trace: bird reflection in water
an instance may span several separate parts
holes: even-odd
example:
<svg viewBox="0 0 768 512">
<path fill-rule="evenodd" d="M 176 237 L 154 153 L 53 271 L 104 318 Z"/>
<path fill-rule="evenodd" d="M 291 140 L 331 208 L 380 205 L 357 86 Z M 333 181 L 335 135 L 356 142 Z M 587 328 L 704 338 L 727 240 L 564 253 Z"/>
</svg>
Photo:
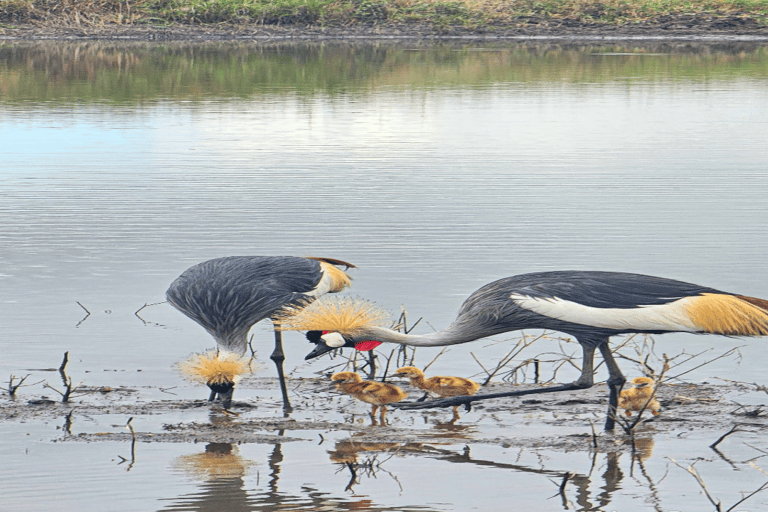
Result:
<svg viewBox="0 0 768 512">
<path fill-rule="evenodd" d="M 521 448 L 518 454 L 501 448 L 492 459 L 476 458 L 468 445 L 461 449 L 451 449 L 434 442 L 426 443 L 414 442 L 402 443 L 366 441 L 365 433 L 335 442 L 333 449 L 327 451 L 331 463 L 352 473 L 344 491 L 354 494 L 344 497 L 303 482 L 300 493 L 285 490 L 295 488 L 295 482 L 280 482 L 284 477 L 282 467 L 287 462 L 280 443 L 276 443 L 266 461 L 269 467 L 267 479 L 249 477 L 256 463 L 240 456 L 237 446 L 226 443 L 212 443 L 207 445 L 204 452 L 178 457 L 173 468 L 201 482 L 200 488 L 189 494 L 161 501 L 172 501 L 161 511 L 202 510 L 225 510 L 233 512 L 259 510 L 376 510 L 382 512 L 417 510 L 426 512 L 434 510 L 428 506 L 400 507 L 385 505 L 355 491 L 354 486 L 363 484 L 375 486 L 396 484 L 401 490 L 414 482 L 400 481 L 396 464 L 388 463 L 393 458 L 425 458 L 453 465 L 465 475 L 465 485 L 472 485 L 472 478 L 484 478 L 476 473 L 466 472 L 468 468 L 509 472 L 511 479 L 518 475 L 537 475 L 549 481 L 561 482 L 567 472 L 567 484 L 561 494 L 563 509 L 590 512 L 609 510 L 627 475 L 638 482 L 646 482 L 649 501 L 660 504 L 656 483 L 645 469 L 644 463 L 653 453 L 653 439 L 645 436 L 636 438 L 631 468 L 620 462 L 626 451 L 608 452 L 592 451 L 585 468 L 581 462 L 577 468 L 565 467 L 550 457 L 540 458 L 536 450 Z M 530 464 L 522 461 L 534 457 Z M 503 461 L 511 458 L 513 462 Z"/>
<path fill-rule="evenodd" d="M 188 510 L 226 510 L 230 512 L 251 511 L 249 494 L 244 480 L 256 463 L 240 456 L 237 446 L 227 443 L 208 443 L 203 452 L 181 456 L 175 459 L 172 468 L 201 482 L 200 488 L 188 495 L 164 499 L 160 501 L 172 501 L 170 505 L 161 509 L 161 512 Z"/>
<path fill-rule="evenodd" d="M 331 462 L 342 465 L 340 469 L 347 468 L 350 473 L 350 479 L 344 491 L 352 491 L 354 485 L 359 483 L 362 476 L 375 477 L 381 472 L 388 474 L 395 480 L 402 491 L 402 487 L 396 477 L 384 469 L 382 465 L 390 458 L 401 451 L 406 451 L 408 444 L 398 443 L 387 443 L 358 441 L 353 439 L 348 439 L 335 442 L 334 450 L 328 451 Z M 382 460 L 378 459 L 380 454 L 390 455 Z M 366 458 L 360 462 L 359 458 L 361 454 L 366 454 Z"/>
<path fill-rule="evenodd" d="M 199 480 L 229 479 L 233 478 L 240 479 L 246 475 L 251 467 L 255 466 L 255 462 L 242 458 L 239 453 L 237 446 L 229 443 L 208 443 L 204 452 L 181 456 L 175 460 L 174 469 L 180 470 L 189 475 Z"/>
</svg>

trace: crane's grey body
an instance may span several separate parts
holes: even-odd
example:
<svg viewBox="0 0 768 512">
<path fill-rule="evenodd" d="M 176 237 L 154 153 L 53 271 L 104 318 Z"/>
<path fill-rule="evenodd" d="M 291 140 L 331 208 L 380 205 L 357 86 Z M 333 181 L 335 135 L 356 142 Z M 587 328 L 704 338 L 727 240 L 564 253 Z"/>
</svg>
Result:
<svg viewBox="0 0 768 512">
<path fill-rule="evenodd" d="M 641 306 L 663 305 L 684 298 L 708 293 L 723 294 L 715 289 L 663 278 L 628 273 L 589 271 L 556 271 L 525 274 L 504 278 L 485 285 L 470 295 L 462 305 L 454 322 L 444 330 L 425 337 L 445 340 L 459 334 L 460 343 L 496 334 L 523 329 L 542 329 L 558 331 L 574 336 L 583 344 L 596 347 L 607 338 L 614 335 L 641 332 L 656 334 L 670 331 L 670 329 L 640 329 L 636 326 L 628 325 L 624 328 L 608 328 L 562 320 L 527 309 L 510 298 L 514 296 L 524 296 L 536 299 L 551 300 L 556 298 L 592 308 L 613 309 L 635 309 Z"/>
<path fill-rule="evenodd" d="M 326 275 L 326 271 L 334 270 L 331 265 L 353 265 L 337 260 L 282 256 L 278 257 L 260 256 L 236 256 L 213 259 L 194 265 L 181 274 L 170 286 L 166 293 L 169 303 L 199 324 L 211 334 L 221 348 L 242 355 L 246 352 L 248 332 L 255 323 L 272 316 L 284 306 L 308 304 L 318 296 L 328 292 L 340 291 L 345 284 L 334 283 L 334 277 Z M 276 364 L 285 410 L 291 411 L 283 370 L 284 357 L 281 332 L 275 329 L 275 347 L 270 357 Z M 226 405 L 231 402 L 232 390 L 225 394 L 218 393 Z M 217 393 L 213 390 L 210 400 L 214 399 Z"/>
<path fill-rule="evenodd" d="M 193 266 L 180 275 L 170 286 L 166 293 L 167 300 L 176 308 L 199 324 L 212 335 L 220 347 L 241 355 L 246 351 L 248 333 L 252 326 L 262 320 L 270 317 L 283 306 L 297 304 L 312 299 L 307 293 L 316 288 L 322 277 L 320 263 L 316 260 L 298 257 L 237 256 L 214 259 Z"/>
<path fill-rule="evenodd" d="M 361 330 L 350 338 L 355 341 L 374 339 L 416 346 L 440 346 L 464 343 L 501 333 L 524 329 L 536 329 L 553 330 L 574 336 L 583 345 L 596 348 L 613 335 L 641 332 L 655 334 L 680 330 L 675 328 L 643 329 L 631 325 L 621 328 L 609 328 L 563 320 L 556 317 L 544 315 L 520 305 L 511 297 L 521 296 L 545 300 L 562 300 L 597 309 L 636 309 L 641 306 L 665 305 L 683 298 L 705 294 L 724 294 L 718 290 L 664 278 L 627 273 L 588 271 L 557 271 L 525 274 L 500 279 L 483 286 L 471 294 L 461 306 L 455 320 L 443 330 L 423 335 L 402 334 L 388 329 L 373 327 Z"/>
</svg>

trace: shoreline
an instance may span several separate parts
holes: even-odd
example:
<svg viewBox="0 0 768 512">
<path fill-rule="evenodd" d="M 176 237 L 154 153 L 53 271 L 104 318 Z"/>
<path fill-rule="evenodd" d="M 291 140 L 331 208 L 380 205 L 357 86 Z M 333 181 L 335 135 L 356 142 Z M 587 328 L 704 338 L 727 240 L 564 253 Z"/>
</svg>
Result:
<svg viewBox="0 0 768 512">
<path fill-rule="evenodd" d="M 241 42 L 245 41 L 286 43 L 297 42 L 358 42 L 362 43 L 401 42 L 439 43 L 444 42 L 567 42 L 576 44 L 602 42 L 637 42 L 758 43 L 768 43 L 768 27 L 745 27 L 691 16 L 676 22 L 618 26 L 569 23 L 538 25 L 522 27 L 487 27 L 476 29 L 460 27 L 436 27 L 426 24 L 325 27 L 307 26 L 237 25 L 182 25 L 158 26 L 136 25 L 67 26 L 35 25 L 27 24 L 0 28 L 0 41 L 115 41 L 138 42 Z"/>
</svg>

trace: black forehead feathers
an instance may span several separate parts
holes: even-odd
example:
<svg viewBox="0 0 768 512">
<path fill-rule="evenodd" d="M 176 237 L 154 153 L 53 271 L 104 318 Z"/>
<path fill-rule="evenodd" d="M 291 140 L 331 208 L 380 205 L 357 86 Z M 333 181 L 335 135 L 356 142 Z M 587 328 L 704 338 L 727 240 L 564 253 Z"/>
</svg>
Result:
<svg viewBox="0 0 768 512">
<path fill-rule="evenodd" d="M 305 336 L 309 342 L 316 344 L 320 343 L 322 334 L 322 331 L 308 331 Z"/>
</svg>

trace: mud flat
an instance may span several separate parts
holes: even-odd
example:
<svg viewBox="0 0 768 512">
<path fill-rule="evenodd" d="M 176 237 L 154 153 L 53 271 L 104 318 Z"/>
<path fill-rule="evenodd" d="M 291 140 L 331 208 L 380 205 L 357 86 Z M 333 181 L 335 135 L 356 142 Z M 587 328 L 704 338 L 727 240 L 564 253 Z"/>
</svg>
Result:
<svg viewBox="0 0 768 512">
<path fill-rule="evenodd" d="M 126 441 L 173 443 L 260 443 L 316 441 L 328 432 L 350 433 L 359 442 L 421 445 L 440 443 L 486 444 L 560 450 L 587 450 L 596 442 L 598 450 L 613 450 L 626 444 L 628 437 L 619 426 L 613 434 L 602 432 L 607 392 L 604 383 L 587 390 L 478 402 L 456 422 L 450 422 L 450 409 L 401 410 L 389 409 L 386 426 L 371 421 L 366 405 L 328 389 L 327 381 L 320 379 L 292 379 L 294 413 L 283 414 L 276 379 L 247 379 L 237 391 L 231 414 L 203 399 L 157 399 L 157 389 L 136 387 L 82 388 L 81 395 L 64 404 L 50 396 L 22 396 L 0 400 L 0 423 L 22 429 L 34 424 L 62 425 L 50 430 L 50 442 L 75 442 Z M 714 441 L 735 426 L 742 432 L 760 432 L 768 426 L 768 416 L 759 405 L 739 405 L 738 396 L 755 392 L 755 386 L 744 384 L 700 384 L 666 384 L 660 388 L 658 397 L 663 409 L 658 417 L 646 413 L 635 431 L 679 434 L 693 431 Z M 527 385 L 490 384 L 485 390 L 492 392 L 531 387 Z M 133 434 L 119 420 L 132 417 Z M 81 418 L 88 418 L 89 429 L 80 430 Z M 207 390 L 199 388 L 199 395 L 205 395 Z"/>
</svg>

